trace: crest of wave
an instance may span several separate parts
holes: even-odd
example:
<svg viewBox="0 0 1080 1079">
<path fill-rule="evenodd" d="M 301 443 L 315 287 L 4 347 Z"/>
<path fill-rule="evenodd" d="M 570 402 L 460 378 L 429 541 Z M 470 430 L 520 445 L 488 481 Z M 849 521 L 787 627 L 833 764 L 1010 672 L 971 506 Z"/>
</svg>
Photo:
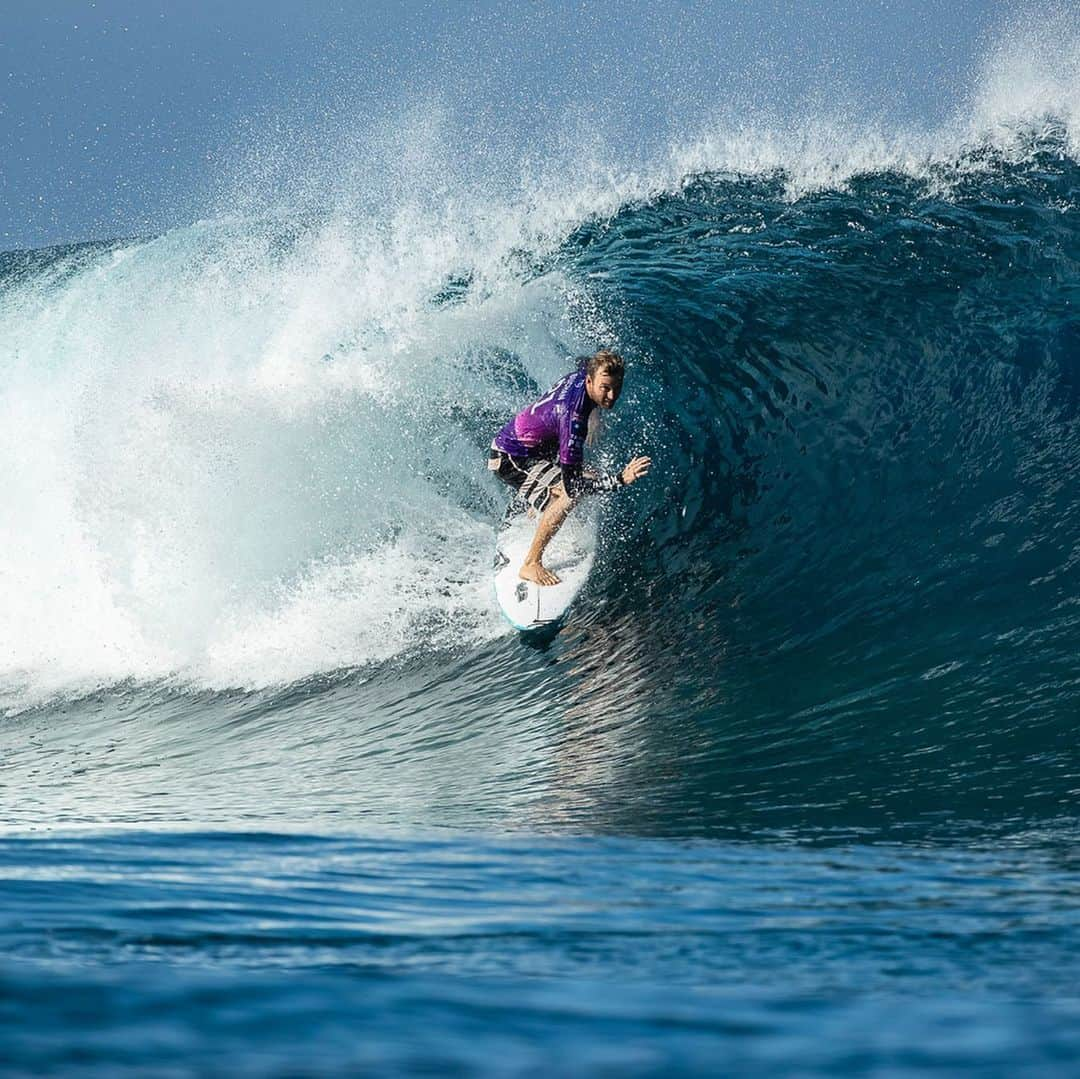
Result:
<svg viewBox="0 0 1080 1079">
<path fill-rule="evenodd" d="M 841 188 L 855 175 L 890 171 L 930 181 L 937 190 L 952 176 L 994 167 L 994 158 L 1020 162 L 1046 138 L 1053 138 L 1069 156 L 1080 159 L 1080 15 L 1074 7 L 1042 5 L 1020 9 L 994 31 L 967 94 L 946 123 L 933 128 L 878 119 L 856 100 L 843 101 L 831 90 L 808 103 L 798 117 L 750 108 L 715 120 L 699 137 L 676 145 L 653 186 L 658 190 L 676 188 L 687 179 L 707 172 L 740 176 L 782 175 L 788 197 L 794 199 L 815 191 Z"/>
<path fill-rule="evenodd" d="M 1075 5 L 1045 8 L 1024 8 L 1003 26 L 987 56 L 978 79 L 972 119 L 973 132 L 1002 149 L 1023 151 L 1031 135 L 1055 131 L 1064 137 L 1068 154 L 1080 158 L 1080 12 Z"/>
</svg>

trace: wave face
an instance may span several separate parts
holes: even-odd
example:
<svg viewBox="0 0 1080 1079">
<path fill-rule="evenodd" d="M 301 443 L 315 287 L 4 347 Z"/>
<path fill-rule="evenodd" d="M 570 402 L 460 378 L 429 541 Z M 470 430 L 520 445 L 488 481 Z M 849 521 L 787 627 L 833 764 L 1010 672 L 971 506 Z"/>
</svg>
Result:
<svg viewBox="0 0 1080 1079">
<path fill-rule="evenodd" d="M 1080 241 L 1075 117 L 1066 101 L 1053 113 L 969 125 L 966 142 L 885 147 L 798 136 L 711 138 L 678 150 L 652 175 L 452 204 L 405 198 L 392 215 L 349 217 L 338 211 L 212 220 L 156 238 L 2 255 L 0 452 L 10 489 L 0 511 L 4 564 L 0 680 L 15 768 L 40 768 L 25 732 L 49 743 L 48 768 L 68 777 L 50 805 L 74 820 L 242 820 L 255 796 L 238 763 L 257 759 L 273 779 L 257 796 L 271 819 L 308 819 L 310 781 L 333 771 L 318 811 L 329 825 L 358 813 L 384 823 L 516 824 L 690 834 L 766 829 L 883 831 L 1043 821 L 1074 815 L 1080 440 Z M 607 506 L 598 569 L 567 631 L 538 651 L 523 646 L 497 618 L 486 573 L 501 494 L 482 467 L 485 446 L 505 416 L 556 379 L 570 356 L 602 342 L 625 352 L 632 371 L 603 447 L 609 464 L 645 450 L 657 461 L 650 479 Z M 155 743 L 177 782 L 162 786 L 139 754 Z M 388 753 L 401 768 L 390 783 L 380 771 Z"/>
<path fill-rule="evenodd" d="M 879 172 L 854 176 L 842 189 L 786 200 L 783 179 L 698 177 L 670 195 L 578 232 L 572 262 L 582 279 L 597 275 L 605 309 L 617 311 L 618 335 L 648 357 L 648 445 L 663 458 L 664 492 L 659 502 L 639 498 L 627 548 L 641 553 L 637 590 L 618 586 L 618 609 L 647 627 L 640 660 L 689 701 L 689 718 L 708 715 L 702 764 L 686 803 L 756 806 L 756 818 L 908 822 L 917 817 L 1070 814 L 1077 758 L 1068 746 L 1078 703 L 1072 666 L 1080 627 L 1077 571 L 1080 349 L 1077 204 L 1080 169 L 1050 132 L 1020 164 L 983 150 L 921 178 Z"/>
</svg>

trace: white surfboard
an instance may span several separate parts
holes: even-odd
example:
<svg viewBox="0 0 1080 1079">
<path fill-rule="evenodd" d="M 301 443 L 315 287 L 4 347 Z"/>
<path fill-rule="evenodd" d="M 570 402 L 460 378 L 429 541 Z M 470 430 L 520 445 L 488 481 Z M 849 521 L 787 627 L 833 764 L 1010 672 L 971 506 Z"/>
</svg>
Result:
<svg viewBox="0 0 1080 1079">
<path fill-rule="evenodd" d="M 526 515 L 519 501 L 514 500 L 497 530 L 494 566 L 494 581 L 496 597 L 505 616 L 518 630 L 529 631 L 553 624 L 563 617 L 585 582 L 595 557 L 597 528 L 593 516 L 579 506 L 574 509 L 549 544 L 543 556 L 543 564 L 560 578 L 559 585 L 543 586 L 520 579 L 518 573 L 534 537 L 537 520 Z"/>
</svg>

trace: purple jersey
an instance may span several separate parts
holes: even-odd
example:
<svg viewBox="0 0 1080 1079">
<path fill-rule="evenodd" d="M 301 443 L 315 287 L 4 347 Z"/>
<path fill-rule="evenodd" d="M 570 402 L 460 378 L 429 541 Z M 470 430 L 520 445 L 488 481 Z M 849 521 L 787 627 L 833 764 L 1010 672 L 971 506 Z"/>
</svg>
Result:
<svg viewBox="0 0 1080 1079">
<path fill-rule="evenodd" d="M 493 443 L 494 448 L 514 457 L 556 459 L 561 466 L 580 467 L 583 460 L 583 451 L 588 429 L 588 417 L 596 406 L 586 391 L 586 369 L 583 365 L 559 381 L 544 397 L 522 410 L 499 431 Z"/>
</svg>

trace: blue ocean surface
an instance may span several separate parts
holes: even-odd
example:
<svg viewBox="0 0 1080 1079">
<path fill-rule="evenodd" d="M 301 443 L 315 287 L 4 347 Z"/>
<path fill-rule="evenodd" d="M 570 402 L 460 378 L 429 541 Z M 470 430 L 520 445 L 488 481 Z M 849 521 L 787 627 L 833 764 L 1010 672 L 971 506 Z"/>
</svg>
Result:
<svg viewBox="0 0 1080 1079">
<path fill-rule="evenodd" d="M 5 842 L 3 1023 L 8 1061 L 34 1073 L 204 1070 L 222 1074 L 428 1071 L 476 1074 L 713 1072 L 898 1073 L 1040 1074 L 1075 1061 L 1080 1045 L 1080 1003 L 1075 999 L 1076 865 L 1068 850 L 1032 841 L 985 847 L 840 846 L 605 838 L 338 838 L 272 833 L 141 832 Z"/>
<path fill-rule="evenodd" d="M 941 131 L 876 134 L 839 127 L 718 129 L 671 147 L 648 167 L 552 169 L 492 191 L 455 178 L 360 201 L 224 213 L 161 234 L 0 253 L 0 950 L 0 1075 L 82 1075 L 1072 1075 L 1080 1069 L 1080 497 L 1080 130 L 1075 92 L 1056 84 L 1010 111 L 995 98 Z M 559 632 L 534 641 L 508 628 L 492 599 L 490 558 L 505 494 L 483 466 L 493 432 L 564 373 L 571 357 L 603 345 L 624 353 L 629 375 L 594 459 L 609 468 L 648 452 L 653 472 L 604 504 L 597 561 L 582 597 Z"/>
</svg>

